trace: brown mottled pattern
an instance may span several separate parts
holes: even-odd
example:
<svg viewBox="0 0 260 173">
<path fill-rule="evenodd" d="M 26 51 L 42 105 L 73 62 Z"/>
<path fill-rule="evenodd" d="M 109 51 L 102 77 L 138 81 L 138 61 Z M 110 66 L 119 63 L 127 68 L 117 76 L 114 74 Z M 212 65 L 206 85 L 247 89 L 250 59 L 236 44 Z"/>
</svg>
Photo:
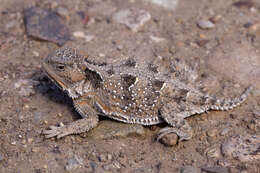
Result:
<svg viewBox="0 0 260 173">
<path fill-rule="evenodd" d="M 128 123 L 137 123 L 145 125 L 151 125 L 165 122 L 170 126 L 161 130 L 159 134 L 158 139 L 169 133 L 176 133 L 180 138 L 180 140 L 189 140 L 192 136 L 192 130 L 185 118 L 195 114 L 199 114 L 211 110 L 229 110 L 241 104 L 249 94 L 251 87 L 247 88 L 241 95 L 235 98 L 224 99 L 211 96 L 202 92 L 194 86 L 196 82 L 197 74 L 195 68 L 190 67 L 182 61 L 169 59 L 160 64 L 156 61 L 148 63 L 142 67 L 132 58 L 120 63 L 110 65 L 106 64 L 90 63 L 85 57 L 78 55 L 74 49 L 68 48 L 61 48 L 46 58 L 43 63 L 43 67 L 49 77 L 73 99 L 74 105 L 77 111 L 82 115 L 83 119 L 75 122 L 67 126 L 59 127 L 53 127 L 49 130 L 45 131 L 46 137 L 51 137 L 55 136 L 62 137 L 74 133 L 80 133 L 89 130 L 97 125 L 98 121 L 98 115 L 106 116 L 121 121 Z"/>
</svg>

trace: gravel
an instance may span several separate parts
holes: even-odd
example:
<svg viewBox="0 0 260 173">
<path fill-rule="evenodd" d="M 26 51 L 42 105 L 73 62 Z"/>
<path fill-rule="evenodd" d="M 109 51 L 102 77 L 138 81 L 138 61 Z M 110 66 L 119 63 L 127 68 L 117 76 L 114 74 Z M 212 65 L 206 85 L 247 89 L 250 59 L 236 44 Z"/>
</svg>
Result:
<svg viewBox="0 0 260 173">
<path fill-rule="evenodd" d="M 68 159 L 68 161 L 65 167 L 66 172 L 67 171 L 70 171 L 75 169 L 81 166 L 82 164 L 83 166 L 83 159 L 80 157 L 76 155 L 75 154 L 72 158 Z"/>
<path fill-rule="evenodd" d="M 138 32 L 143 25 L 148 22 L 151 18 L 151 17 L 150 13 L 142 9 L 137 9 L 131 8 L 133 9 L 123 9 L 114 13 L 112 16 L 112 19 L 117 22 L 123 24 L 124 24 L 134 32 Z"/>
<path fill-rule="evenodd" d="M 208 20 L 199 20 L 197 23 L 200 28 L 203 29 L 211 29 L 215 27 L 215 24 Z"/>
</svg>

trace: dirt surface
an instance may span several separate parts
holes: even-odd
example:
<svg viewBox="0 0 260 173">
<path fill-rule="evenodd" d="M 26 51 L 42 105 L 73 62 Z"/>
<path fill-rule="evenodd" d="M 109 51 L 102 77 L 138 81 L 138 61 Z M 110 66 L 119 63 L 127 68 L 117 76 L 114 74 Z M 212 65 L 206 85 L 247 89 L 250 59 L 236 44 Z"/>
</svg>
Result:
<svg viewBox="0 0 260 173">
<path fill-rule="evenodd" d="M 225 155 L 220 147 L 227 141 L 235 136 L 260 135 L 260 44 L 260 4 L 257 0 L 238 4 L 236 0 L 220 0 L 216 1 L 200 0 L 183 0 L 178 2 L 176 9 L 167 9 L 144 0 L 91 0 L 87 1 L 79 0 L 74 1 L 66 0 L 61 1 L 1 0 L 0 15 L 0 172 L 7 173 L 27 173 L 64 172 L 69 171 L 77 173 L 90 172 L 161 172 L 178 172 L 190 169 L 190 172 L 203 171 L 256 173 L 260 171 L 259 151 L 254 153 L 253 159 L 245 160 Z M 191 140 L 180 142 L 176 146 L 168 147 L 154 140 L 159 129 L 164 126 L 145 127 L 145 134 L 107 139 L 86 137 L 86 135 L 72 135 L 58 140 L 54 139 L 45 139 L 41 132 L 51 125 L 57 125 L 60 121 L 66 124 L 80 117 L 73 108 L 70 99 L 48 81 L 41 71 L 41 59 L 59 47 L 55 44 L 50 42 L 38 40 L 27 36 L 24 23 L 24 10 L 35 5 L 59 13 L 69 27 L 71 38 L 66 44 L 76 48 L 83 54 L 89 54 L 97 57 L 97 61 L 111 63 L 133 56 L 140 60 L 161 57 L 173 57 L 186 60 L 193 64 L 198 66 L 204 82 L 211 93 L 228 97 L 238 95 L 244 88 L 250 84 L 254 86 L 254 90 L 245 103 L 231 111 L 215 111 L 187 118 L 195 133 Z M 112 16 L 116 11 L 129 8 L 136 9 L 142 9 L 151 14 L 151 19 L 142 26 L 137 32 L 133 32 L 123 24 L 118 23 L 112 20 Z M 197 25 L 199 20 L 212 20 L 215 24 L 214 28 L 202 29 Z M 74 32 L 83 32 L 92 38 L 88 40 L 73 36 Z"/>
</svg>

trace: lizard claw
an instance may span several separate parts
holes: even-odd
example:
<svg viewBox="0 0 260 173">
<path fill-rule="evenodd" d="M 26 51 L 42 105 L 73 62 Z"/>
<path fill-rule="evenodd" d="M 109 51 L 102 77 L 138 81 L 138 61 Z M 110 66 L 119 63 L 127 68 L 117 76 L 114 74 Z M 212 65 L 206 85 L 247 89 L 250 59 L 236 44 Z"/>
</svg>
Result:
<svg viewBox="0 0 260 173">
<path fill-rule="evenodd" d="M 60 126 L 51 126 L 50 125 L 49 130 L 45 130 L 42 132 L 45 136 L 45 138 L 51 138 L 57 136 L 58 139 L 67 135 L 70 134 L 68 130 L 65 125 L 61 124 Z"/>
</svg>

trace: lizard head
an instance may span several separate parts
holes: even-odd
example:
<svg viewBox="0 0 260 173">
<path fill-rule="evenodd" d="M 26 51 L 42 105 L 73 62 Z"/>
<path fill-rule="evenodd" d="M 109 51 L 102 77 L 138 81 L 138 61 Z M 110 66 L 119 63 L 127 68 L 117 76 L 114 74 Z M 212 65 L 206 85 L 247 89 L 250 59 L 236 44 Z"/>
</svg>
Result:
<svg viewBox="0 0 260 173">
<path fill-rule="evenodd" d="M 85 79 L 86 77 L 84 71 L 84 69 L 82 69 L 82 65 L 84 58 L 84 57 L 77 54 L 75 49 L 65 47 L 57 50 L 53 53 L 49 55 L 43 60 L 42 65 L 43 68 L 49 78 L 60 88 L 66 91 L 68 91 L 73 84 L 74 84 Z"/>
</svg>

